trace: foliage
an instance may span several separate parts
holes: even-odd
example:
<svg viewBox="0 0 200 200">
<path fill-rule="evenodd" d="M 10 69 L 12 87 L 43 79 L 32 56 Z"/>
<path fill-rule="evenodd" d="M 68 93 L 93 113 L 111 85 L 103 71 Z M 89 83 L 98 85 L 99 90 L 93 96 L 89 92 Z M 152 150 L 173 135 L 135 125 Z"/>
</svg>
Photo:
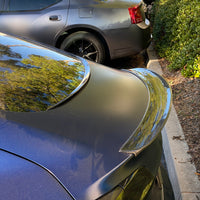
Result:
<svg viewBox="0 0 200 200">
<path fill-rule="evenodd" d="M 200 5 L 199 0 L 156 0 L 154 4 L 153 24 L 153 35 L 156 45 L 156 49 L 161 57 L 166 57 L 170 63 L 169 68 L 177 70 L 182 68 L 182 74 L 185 76 L 198 77 L 199 71 L 199 65 L 196 63 L 199 63 L 200 51 Z"/>
<path fill-rule="evenodd" d="M 200 78 L 200 56 L 196 59 L 195 60 L 193 65 L 189 65 L 188 67 L 184 67 L 183 71 L 182 69 L 182 74 L 187 77 L 191 77 Z"/>
</svg>

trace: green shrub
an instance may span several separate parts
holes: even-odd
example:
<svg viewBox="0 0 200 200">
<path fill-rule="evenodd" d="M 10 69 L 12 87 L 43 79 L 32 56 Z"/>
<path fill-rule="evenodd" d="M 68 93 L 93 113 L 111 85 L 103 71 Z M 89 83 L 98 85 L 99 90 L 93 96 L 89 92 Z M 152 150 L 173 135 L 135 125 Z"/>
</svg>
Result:
<svg viewBox="0 0 200 200">
<path fill-rule="evenodd" d="M 182 68 L 182 74 L 185 76 L 189 76 L 198 77 L 196 71 L 199 71 L 197 62 L 199 63 L 200 51 L 200 4 L 199 0 L 155 0 L 154 6 L 153 19 L 153 35 L 155 42 L 157 51 L 161 57 L 165 57 L 170 63 L 169 68 L 177 70 Z"/>
<path fill-rule="evenodd" d="M 188 65 L 188 68 L 187 66 L 183 68 L 182 72 L 183 76 L 190 77 L 200 78 L 200 57 L 199 57 L 196 59 L 195 60 L 193 65 Z"/>
</svg>

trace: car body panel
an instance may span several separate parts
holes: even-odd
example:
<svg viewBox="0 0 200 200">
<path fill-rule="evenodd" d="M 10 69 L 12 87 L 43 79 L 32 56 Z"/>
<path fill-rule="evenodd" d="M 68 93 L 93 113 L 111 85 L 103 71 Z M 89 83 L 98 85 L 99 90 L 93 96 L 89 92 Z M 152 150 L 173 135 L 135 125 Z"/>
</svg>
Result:
<svg viewBox="0 0 200 200">
<path fill-rule="evenodd" d="M 53 200 L 57 199 L 64 200 L 71 200 L 73 199 L 63 186 L 56 179 L 49 171 L 34 163 L 30 161 L 16 155 L 0 149 L 0 157 L 1 163 L 0 168 L 0 172 L 1 198 L 3 199 L 12 200 L 16 199 L 25 200 L 29 199 L 33 200 L 44 199 Z"/>
<path fill-rule="evenodd" d="M 43 165 L 54 173 L 77 199 L 82 199 L 79 195 L 84 194 L 86 188 L 103 176 L 124 160 L 129 155 L 119 153 L 119 149 L 137 126 L 143 116 L 145 111 L 140 109 L 143 97 L 141 95 L 141 101 L 135 102 L 133 107 L 133 100 L 136 93 L 129 94 L 132 87 L 130 82 L 134 83 L 130 76 L 130 81 L 123 83 L 123 75 L 119 75 L 118 80 L 120 84 L 116 86 L 117 80 L 109 79 L 113 76 L 112 69 L 110 75 L 107 70 L 107 78 L 100 75 L 100 69 L 97 69 L 99 73 L 95 73 L 99 80 L 98 81 L 102 82 L 101 88 L 95 87 L 96 83 L 91 80 L 93 77 L 91 76 L 90 81 L 79 94 L 73 97 L 73 101 L 70 101 L 56 108 L 46 112 L 34 113 L 15 113 L 7 112 L 3 114 L 8 121 L 2 123 L 7 125 L 1 130 L 0 146 L 5 149 L 18 154 L 35 161 Z M 141 85 L 140 91 L 137 94 L 137 98 L 142 91 L 147 89 Z M 94 94 L 94 90 L 100 91 L 105 88 L 104 93 Z M 123 94 L 129 89 L 128 96 Z M 137 115 L 133 114 L 133 110 L 135 112 L 139 111 Z M 24 124 L 29 125 L 28 127 L 22 125 Z M 119 99 L 114 103 L 114 99 Z M 125 91 L 125 85 L 127 88 Z M 14 127 L 12 131 L 11 127 Z M 104 139 L 106 136 L 106 142 Z M 113 137 L 115 142 L 113 143 Z M 45 157 L 51 155 L 47 158 Z"/>
<path fill-rule="evenodd" d="M 56 107 L 45 112 L 19 112 L 1 111 L 1 123 L 0 146 L 1 148 L 19 155 L 34 161 L 47 168 L 54 173 L 76 198 L 81 199 L 87 188 L 93 183 L 106 174 L 128 157 L 128 154 L 119 153 L 120 148 L 126 140 L 137 127 L 142 119 L 149 101 L 147 89 L 140 79 L 127 72 L 111 69 L 97 64 L 93 62 L 89 62 L 91 73 L 89 81 L 82 88 L 77 94 Z M 12 56 L 17 52 L 22 57 L 28 53 L 29 55 L 36 54 L 34 45 L 20 40 L 16 40 L 12 39 L 12 45 L 6 44 Z M 4 38 L 1 43 L 5 46 L 5 34 L 0 38 Z M 10 57 L 3 56 L 4 62 Z M 42 54 L 38 51 L 41 58 Z M 50 52 L 46 49 L 51 57 Z M 72 58 L 66 57 L 67 60 Z M 84 173 L 81 172 L 84 168 Z"/>
<path fill-rule="evenodd" d="M 162 141 L 160 129 L 155 132 L 148 131 L 148 135 L 140 133 L 139 144 L 140 152 L 134 155 L 132 152 L 119 152 L 120 148 L 129 141 L 134 137 L 135 130 L 140 129 L 141 123 L 145 118 L 148 108 L 152 106 L 152 96 L 154 90 L 147 87 L 144 81 L 156 83 L 157 78 L 164 84 L 159 86 L 167 91 L 168 87 L 161 77 L 146 69 L 142 69 L 127 71 L 112 69 L 90 61 L 86 61 L 79 57 L 54 49 L 50 50 L 44 46 L 38 46 L 33 42 L 29 42 L 0 33 L 0 69 L 1 81 L 8 73 L 12 74 L 15 68 L 21 72 L 21 68 L 42 68 L 46 63 L 44 62 L 34 66 L 29 63 L 25 62 L 23 58 L 31 58 L 32 55 L 46 59 L 46 57 L 56 60 L 60 58 L 71 61 L 81 62 L 83 66 L 89 66 L 90 70 L 90 75 L 80 87 L 78 91 L 69 98 L 65 99 L 52 108 L 45 111 L 40 110 L 36 112 L 28 110 L 18 112 L 2 109 L 2 105 L 7 96 L 3 93 L 7 83 L 0 83 L 0 89 L 1 98 L 0 105 L 0 150 L 9 154 L 2 153 L 2 157 L 10 157 L 10 154 L 19 158 L 12 158 L 10 163 L 20 162 L 22 166 L 27 164 L 19 159 L 24 159 L 33 164 L 30 168 L 34 170 L 36 166 L 46 170 L 58 183 L 72 198 L 77 199 L 89 200 L 100 198 L 116 188 L 120 187 L 120 183 L 126 180 L 140 169 L 145 169 L 152 178 L 152 182 L 159 168 L 162 151 Z M 165 123 L 168 114 L 167 112 L 165 118 L 157 121 L 152 121 L 153 127 L 161 121 Z M 30 89 L 36 91 L 29 86 L 18 85 L 18 90 Z M 163 105 L 167 104 L 166 98 L 162 98 Z M 17 97 L 15 96 L 10 99 L 15 103 Z M 153 139 L 149 141 L 145 137 L 150 138 L 153 134 Z M 128 148 L 132 148 L 132 145 L 128 142 Z M 38 86 L 41 86 L 40 81 L 36 81 Z M 142 75 L 148 77 L 149 79 L 142 78 Z M 41 177 L 37 174 L 36 181 Z M 26 93 L 23 99 L 28 99 Z M 170 92 L 165 95 L 170 97 Z M 17 166 L 12 169 L 18 170 Z M 43 82 L 42 87 L 46 84 Z M 16 60 L 10 59 L 14 57 Z M 26 173 L 30 173 L 24 169 Z M 26 177 L 22 179 L 26 181 Z M 42 81 L 46 80 L 41 78 Z"/>
<path fill-rule="evenodd" d="M 6 11 L 7 9 L 7 5 L 5 8 L 5 11 L 0 14 L 0 31 L 6 32 L 7 33 L 14 34 L 28 38 L 29 38 L 48 44 L 53 45 L 57 34 L 62 31 L 62 30 L 66 24 L 67 20 L 68 12 L 69 0 L 63 0 L 63 1 L 56 3 L 56 4 L 41 10 L 37 10 L 11 11 L 10 12 Z M 52 19 L 50 18 L 55 17 L 58 16 L 57 20 Z"/>
<path fill-rule="evenodd" d="M 130 0 L 118 1 L 110 1 L 91 0 L 83 1 L 77 0 L 75 1 L 63 0 L 43 10 L 27 11 L 14 11 L 8 12 L 6 6 L 0 14 L 0 31 L 21 36 L 58 47 L 60 47 L 60 44 L 66 36 L 74 32 L 84 30 L 92 33 L 104 43 L 108 53 L 110 54 L 106 56 L 112 59 L 137 53 L 146 48 L 150 42 L 150 24 L 147 19 L 143 15 L 143 22 L 136 24 L 131 24 L 130 16 L 128 11 L 128 7 L 141 4 L 139 0 L 129 1 Z M 59 20 L 50 20 L 51 17 L 55 17 L 57 16 Z"/>
<path fill-rule="evenodd" d="M 140 4 L 140 0 L 134 1 L 98 1 L 91 0 L 86 3 L 79 0 L 70 2 L 69 16 L 68 21 L 68 27 L 66 27 L 66 31 L 72 27 L 85 27 L 93 30 L 101 34 L 105 40 L 108 45 L 110 56 L 112 59 L 125 56 L 136 53 L 141 51 L 147 47 L 150 41 L 149 27 L 150 23 L 146 22 L 147 23 L 141 22 L 144 24 L 143 28 L 136 24 L 131 24 L 130 16 L 128 11 L 128 7 Z M 77 18 L 74 16 L 78 16 L 77 11 L 80 17 L 77 24 Z M 77 9 L 77 5 L 79 5 L 78 11 Z"/>
</svg>

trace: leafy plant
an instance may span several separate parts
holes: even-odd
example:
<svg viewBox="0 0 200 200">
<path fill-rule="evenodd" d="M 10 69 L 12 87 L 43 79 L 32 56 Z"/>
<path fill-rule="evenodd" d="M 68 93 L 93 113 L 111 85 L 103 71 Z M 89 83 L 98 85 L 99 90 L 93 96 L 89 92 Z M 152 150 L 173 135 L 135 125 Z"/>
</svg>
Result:
<svg viewBox="0 0 200 200">
<path fill-rule="evenodd" d="M 199 0 L 156 0 L 154 4 L 153 23 L 153 35 L 156 45 L 156 49 L 161 57 L 165 57 L 170 63 L 169 68 L 175 70 L 182 69 L 183 76 L 198 77 L 198 72 L 196 75 L 196 71 L 197 71 L 195 62 L 198 62 L 200 53 L 200 5 Z"/>
<path fill-rule="evenodd" d="M 190 77 L 200 78 L 200 56 L 196 59 L 195 60 L 193 65 L 189 65 L 189 66 L 183 68 L 182 72 L 183 76 Z"/>
</svg>

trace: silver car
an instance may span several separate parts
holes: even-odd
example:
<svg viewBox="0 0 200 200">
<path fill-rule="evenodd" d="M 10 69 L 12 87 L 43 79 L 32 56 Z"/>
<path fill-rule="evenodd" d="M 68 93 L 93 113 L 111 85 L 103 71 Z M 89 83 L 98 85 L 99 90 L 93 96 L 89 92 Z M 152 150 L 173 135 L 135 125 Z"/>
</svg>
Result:
<svg viewBox="0 0 200 200">
<path fill-rule="evenodd" d="M 147 48 L 150 41 L 150 23 L 145 17 L 142 6 L 141 0 L 0 0 L 0 31 L 21 36 L 27 38 L 33 39 L 40 42 L 45 43 L 70 52 L 83 57 L 87 59 L 102 63 L 107 59 L 113 59 L 138 53 Z"/>
</svg>

